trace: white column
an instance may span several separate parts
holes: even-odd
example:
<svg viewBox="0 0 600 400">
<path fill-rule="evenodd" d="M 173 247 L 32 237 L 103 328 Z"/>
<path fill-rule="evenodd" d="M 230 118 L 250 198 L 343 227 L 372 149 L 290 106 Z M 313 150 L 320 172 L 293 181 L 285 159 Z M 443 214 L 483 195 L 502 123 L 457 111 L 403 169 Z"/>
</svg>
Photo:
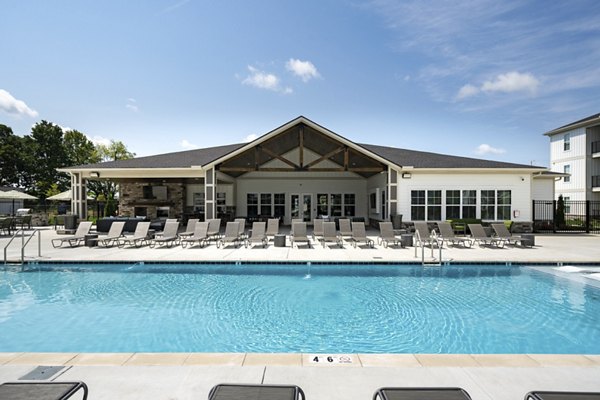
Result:
<svg viewBox="0 0 600 400">
<path fill-rule="evenodd" d="M 73 214 L 78 215 L 79 219 L 83 220 L 87 219 L 87 196 L 86 183 L 84 179 L 82 178 L 81 173 L 71 173 L 71 189 L 72 193 L 71 208 Z"/>
<path fill-rule="evenodd" d="M 389 166 L 388 167 L 388 188 L 387 192 L 389 208 L 388 206 L 388 214 L 386 217 L 391 220 L 391 216 L 398 213 L 398 180 L 399 172 L 395 169 Z"/>
<path fill-rule="evenodd" d="M 205 171 L 205 180 L 204 178 L 205 186 L 205 220 L 212 219 L 216 218 L 216 200 L 215 196 L 216 192 L 216 176 L 214 168 L 211 168 Z"/>
</svg>

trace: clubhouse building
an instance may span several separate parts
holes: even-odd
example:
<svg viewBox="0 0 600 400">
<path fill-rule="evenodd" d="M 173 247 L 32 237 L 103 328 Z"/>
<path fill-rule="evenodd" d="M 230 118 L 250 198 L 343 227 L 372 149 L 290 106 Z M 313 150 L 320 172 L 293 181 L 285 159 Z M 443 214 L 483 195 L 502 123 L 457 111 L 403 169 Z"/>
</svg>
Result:
<svg viewBox="0 0 600 400">
<path fill-rule="evenodd" d="M 553 200 L 555 175 L 541 167 L 415 151 L 378 145 L 355 143 L 304 117 L 300 116 L 250 142 L 93 164 L 83 165 L 60 169 L 71 174 L 73 194 L 72 211 L 81 217 L 86 216 L 86 182 L 90 180 L 107 179 L 118 183 L 120 188 L 119 215 L 150 218 L 178 218 L 197 217 L 202 219 L 244 217 L 248 218 L 279 217 L 283 224 L 290 224 L 291 219 L 301 218 L 308 222 L 319 217 L 361 217 L 368 221 L 389 220 L 400 214 L 405 221 L 436 221 L 449 219 L 474 218 L 490 221 L 504 220 L 531 221 L 533 200 Z"/>
</svg>

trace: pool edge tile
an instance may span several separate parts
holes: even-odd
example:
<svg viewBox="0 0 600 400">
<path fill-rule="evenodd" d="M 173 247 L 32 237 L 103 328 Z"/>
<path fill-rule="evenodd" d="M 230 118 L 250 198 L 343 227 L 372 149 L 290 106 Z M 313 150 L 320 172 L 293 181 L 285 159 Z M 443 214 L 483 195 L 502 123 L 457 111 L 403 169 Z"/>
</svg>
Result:
<svg viewBox="0 0 600 400">
<path fill-rule="evenodd" d="M 532 358 L 542 366 L 576 366 L 585 367 L 594 366 L 597 364 L 592 360 L 584 355 L 572 354 L 528 354 L 528 356 Z"/>
<path fill-rule="evenodd" d="M 276 365 L 281 366 L 302 366 L 302 355 L 299 353 L 246 353 L 243 362 L 243 366 L 272 366 Z"/>
<path fill-rule="evenodd" d="M 198 365 L 208 365 L 231 366 L 243 366 L 244 361 L 247 353 L 190 353 L 189 357 L 185 360 L 184 364 L 185 366 Z"/>
<path fill-rule="evenodd" d="M 124 366 L 135 353 L 80 353 L 69 361 L 68 365 L 77 366 Z"/>
<path fill-rule="evenodd" d="M 414 354 L 416 358 L 423 367 L 475 367 L 479 366 L 476 360 L 469 354 Z"/>
<path fill-rule="evenodd" d="M 167 366 L 183 366 L 190 354 L 188 353 L 135 353 L 122 365 L 129 366 L 142 366 L 146 365 Z"/>
<path fill-rule="evenodd" d="M 349 367 L 354 368 L 363 366 L 358 354 L 350 354 L 346 353 L 342 354 L 332 353 L 302 353 L 302 367 L 332 367 L 336 368 L 345 367 Z M 332 363 L 328 362 L 326 358 L 332 356 L 335 361 Z M 317 356 L 321 361 L 317 362 L 313 361 Z M 342 357 L 347 360 L 343 362 Z"/>
<path fill-rule="evenodd" d="M 359 352 L 358 356 L 363 367 L 422 367 L 422 365 L 414 354 L 360 354 Z"/>
<path fill-rule="evenodd" d="M 528 354 L 470 354 L 481 367 L 541 367 L 540 363 L 527 355 Z"/>
<path fill-rule="evenodd" d="M 18 352 L 0 352 L 0 365 L 4 365 L 10 363 L 10 361 L 14 359 L 24 353 Z"/>
<path fill-rule="evenodd" d="M 16 357 L 3 365 L 46 365 L 67 366 L 72 359 L 76 357 L 79 353 L 45 352 L 30 352 L 26 353 L 21 353 Z"/>
</svg>

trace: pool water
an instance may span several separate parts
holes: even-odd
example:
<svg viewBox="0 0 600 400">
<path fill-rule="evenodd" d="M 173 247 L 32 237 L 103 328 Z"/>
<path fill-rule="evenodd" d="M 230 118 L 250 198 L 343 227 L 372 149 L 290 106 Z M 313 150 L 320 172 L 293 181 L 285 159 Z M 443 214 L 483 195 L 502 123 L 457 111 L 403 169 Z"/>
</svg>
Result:
<svg viewBox="0 0 600 400">
<path fill-rule="evenodd" d="M 456 265 L 437 267 L 402 265 L 344 265 L 122 264 L 39 264 L 26 272 L 0 271 L 0 352 L 293 352 L 316 353 L 555 353 L 600 354 L 600 289 L 557 277 L 525 267 L 484 265 Z"/>
</svg>

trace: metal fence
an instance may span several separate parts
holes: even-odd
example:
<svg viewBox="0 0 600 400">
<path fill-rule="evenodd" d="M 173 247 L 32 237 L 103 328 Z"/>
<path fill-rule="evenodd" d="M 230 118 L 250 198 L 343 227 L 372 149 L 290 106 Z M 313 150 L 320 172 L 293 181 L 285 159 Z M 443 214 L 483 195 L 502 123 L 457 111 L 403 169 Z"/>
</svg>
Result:
<svg viewBox="0 0 600 400">
<path fill-rule="evenodd" d="M 535 232 L 574 233 L 582 232 L 591 233 L 600 233 L 600 201 L 584 201 L 568 200 L 564 201 L 564 206 L 562 214 L 558 208 L 558 201 L 545 201 L 533 200 L 533 218 Z"/>
</svg>

